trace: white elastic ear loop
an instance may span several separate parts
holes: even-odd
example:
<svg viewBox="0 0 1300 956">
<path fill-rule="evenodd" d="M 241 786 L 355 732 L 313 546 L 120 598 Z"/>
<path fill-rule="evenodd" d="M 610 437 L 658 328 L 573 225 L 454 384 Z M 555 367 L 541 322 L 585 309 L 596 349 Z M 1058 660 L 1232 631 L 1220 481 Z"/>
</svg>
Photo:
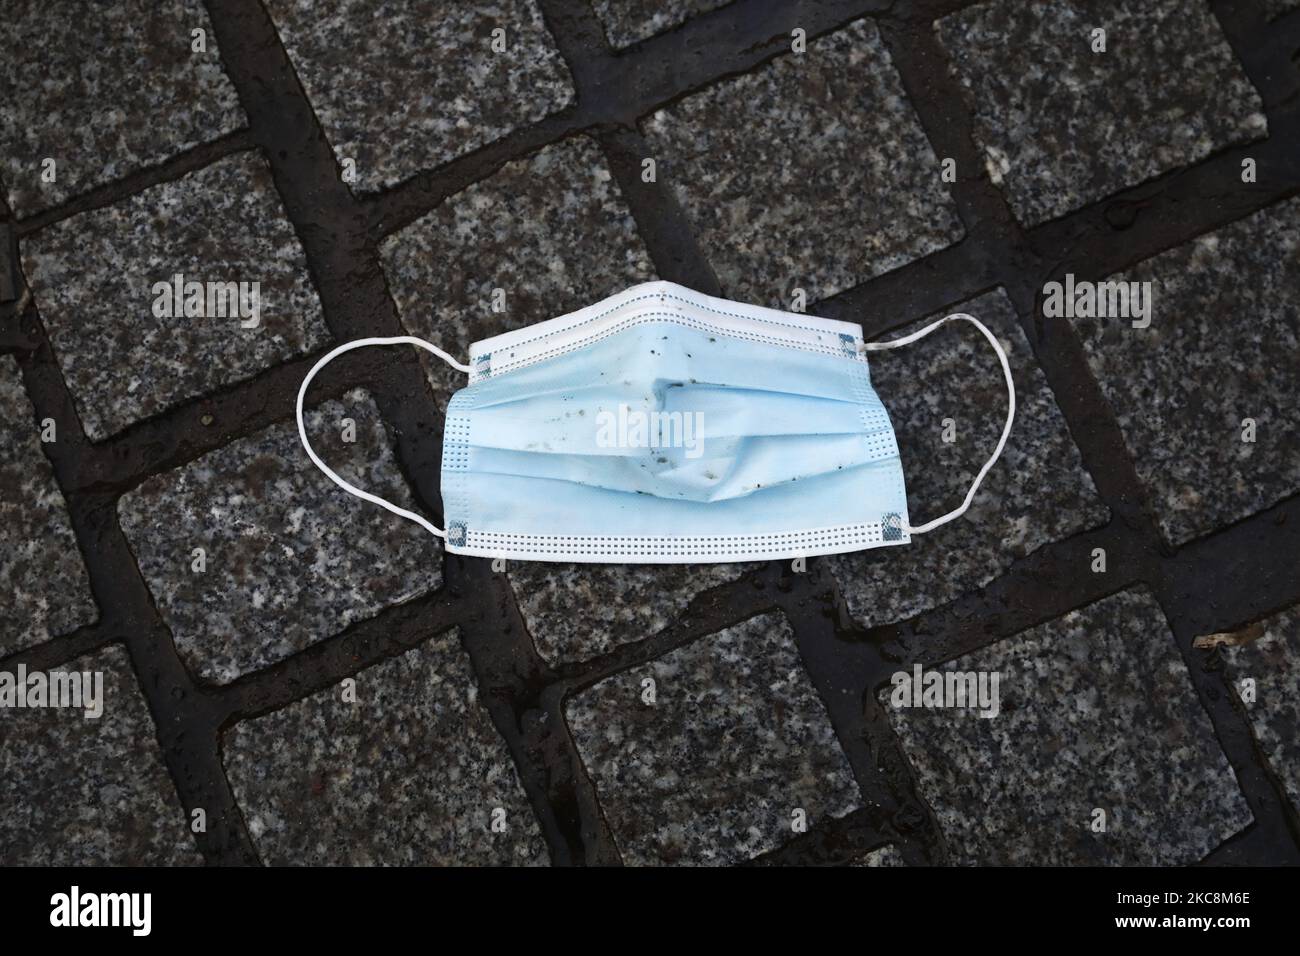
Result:
<svg viewBox="0 0 1300 956">
<path fill-rule="evenodd" d="M 1008 409 L 1006 423 L 994 452 L 978 473 L 961 506 L 954 510 L 918 527 L 905 524 L 905 531 L 909 534 L 920 534 L 945 524 L 964 514 L 969 508 L 982 481 L 1001 454 L 1012 428 L 1016 406 L 1015 388 L 1006 354 L 995 336 L 977 319 L 967 313 L 954 313 L 904 337 L 883 342 L 864 343 L 864 351 L 878 351 L 891 349 L 906 345 L 926 336 L 945 323 L 955 320 L 965 320 L 976 326 L 992 346 L 996 353 L 1002 368 L 1008 393 Z"/>
<path fill-rule="evenodd" d="M 355 496 L 378 505 L 393 513 L 417 523 L 435 536 L 445 539 L 445 533 L 420 515 L 400 507 L 380 497 L 357 488 L 342 478 L 320 459 L 309 443 L 304 424 L 304 398 L 309 385 L 319 371 L 336 357 L 346 352 L 363 347 L 405 344 L 416 346 L 435 355 L 458 370 L 467 373 L 471 371 L 470 366 L 459 363 L 446 352 L 421 339 L 409 336 L 363 338 L 340 345 L 318 360 L 303 380 L 297 397 L 296 408 L 297 425 L 301 442 L 313 463 L 338 486 Z"/>
</svg>

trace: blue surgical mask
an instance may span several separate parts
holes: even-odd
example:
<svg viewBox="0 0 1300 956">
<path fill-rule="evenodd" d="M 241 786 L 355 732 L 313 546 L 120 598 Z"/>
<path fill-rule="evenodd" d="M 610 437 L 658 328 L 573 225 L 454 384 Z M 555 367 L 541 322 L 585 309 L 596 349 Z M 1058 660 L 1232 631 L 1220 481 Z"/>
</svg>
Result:
<svg viewBox="0 0 1300 956">
<path fill-rule="evenodd" d="M 299 434 L 311 460 L 341 488 L 422 525 L 456 554 L 544 561 L 626 563 L 692 563 L 794 558 L 897 545 L 963 514 L 1006 443 L 1014 418 L 1015 394 L 1007 359 L 995 336 L 967 314 L 952 314 L 904 338 L 865 344 L 858 325 L 715 299 L 665 281 L 636 286 L 575 313 L 474 343 L 466 365 L 425 341 L 407 336 L 362 339 L 339 346 L 316 363 L 303 382 L 296 402 Z M 468 374 L 468 386 L 455 393 L 447 409 L 441 479 L 446 529 L 344 481 L 314 453 L 303 428 L 303 404 L 308 384 L 338 354 L 368 345 L 416 345 Z M 906 345 L 954 319 L 972 322 L 998 354 L 1010 401 L 1003 435 L 958 509 L 920 526 L 911 525 L 899 452 L 887 411 L 871 386 L 866 352 Z"/>
</svg>

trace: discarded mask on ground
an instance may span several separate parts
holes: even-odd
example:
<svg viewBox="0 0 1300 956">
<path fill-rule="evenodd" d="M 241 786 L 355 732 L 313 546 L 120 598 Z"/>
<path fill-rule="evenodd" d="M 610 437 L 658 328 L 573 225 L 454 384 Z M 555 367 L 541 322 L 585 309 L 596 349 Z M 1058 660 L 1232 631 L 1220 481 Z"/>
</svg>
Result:
<svg viewBox="0 0 1300 956">
<path fill-rule="evenodd" d="M 311 460 L 342 489 L 423 526 L 456 554 L 538 561 L 625 563 L 692 563 L 787 559 L 897 545 L 963 515 L 1006 443 L 1015 414 L 1014 386 L 1005 353 L 992 333 L 970 314 L 952 314 L 900 339 L 866 343 L 858 325 L 734 303 L 663 281 L 637 286 L 571 314 L 473 343 L 466 365 L 424 340 L 407 336 L 362 339 L 340 345 L 317 362 L 302 383 L 296 403 L 299 434 Z M 363 346 L 416 345 L 468 375 L 468 384 L 451 398 L 446 415 L 441 483 L 447 528 L 347 483 L 317 456 L 304 430 L 303 405 L 308 386 L 320 369 L 340 354 Z M 910 523 L 900 456 L 888 413 L 871 385 L 866 353 L 907 345 L 952 320 L 973 323 L 993 347 L 1006 381 L 1009 408 L 1001 438 L 958 508 L 921 525 Z"/>
</svg>

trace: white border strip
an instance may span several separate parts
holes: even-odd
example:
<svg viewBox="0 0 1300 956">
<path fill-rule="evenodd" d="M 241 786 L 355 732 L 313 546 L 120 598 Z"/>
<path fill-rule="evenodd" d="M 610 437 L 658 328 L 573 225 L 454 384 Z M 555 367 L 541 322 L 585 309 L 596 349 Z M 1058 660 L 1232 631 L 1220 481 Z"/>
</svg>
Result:
<svg viewBox="0 0 1300 956">
<path fill-rule="evenodd" d="M 843 353 L 846 336 L 859 361 L 865 361 L 861 348 L 863 340 L 861 327 L 857 324 L 742 304 L 707 296 L 671 282 L 642 283 L 576 312 L 473 343 L 469 350 L 470 384 L 485 378 L 481 369 L 490 363 L 492 370 L 513 370 L 567 350 L 566 345 L 592 341 L 656 315 L 669 322 L 677 316 L 686 324 L 708 327 L 745 338 L 763 338 L 794 347 L 833 354 Z"/>
<path fill-rule="evenodd" d="M 869 548 L 907 544 L 911 539 L 905 527 L 890 529 L 890 540 L 882 521 L 802 531 L 747 535 L 680 536 L 560 536 L 468 531 L 464 544 L 453 544 L 449 537 L 447 552 L 489 558 L 586 563 L 717 563 L 781 559 L 853 552 Z"/>
</svg>

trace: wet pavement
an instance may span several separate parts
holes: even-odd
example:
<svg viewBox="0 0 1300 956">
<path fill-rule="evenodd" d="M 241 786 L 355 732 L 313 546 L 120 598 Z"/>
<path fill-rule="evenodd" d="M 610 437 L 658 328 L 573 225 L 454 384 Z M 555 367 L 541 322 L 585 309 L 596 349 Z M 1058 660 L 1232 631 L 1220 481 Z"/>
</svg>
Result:
<svg viewBox="0 0 1300 956">
<path fill-rule="evenodd" d="M 1300 6 L 1293 2 L 962 2 L 523 0 L 446 4 L 436 17 L 406 0 L 186 0 L 94 6 L 20 1 L 0 23 L 0 236 L 14 238 L 0 265 L 0 505 L 0 674 L 69 669 L 103 676 L 103 713 L 0 705 L 0 863 L 150 864 L 1088 864 L 1299 863 L 1300 441 L 1293 413 L 1300 382 Z M 364 335 L 418 334 L 461 356 L 473 340 L 540 322 L 655 277 L 735 299 L 861 323 L 869 339 L 902 334 L 953 310 L 979 316 L 1008 351 L 1020 406 L 1009 444 L 966 516 L 902 547 L 762 565 L 616 566 L 494 562 L 451 556 L 416 526 L 342 494 L 300 450 L 292 403 L 307 369 L 334 344 Z M 386 350 L 341 358 L 312 388 L 306 424 L 322 456 L 348 479 L 438 520 L 443 410 L 460 377 L 415 355 Z M 914 524 L 955 508 L 1000 434 L 1005 404 L 995 359 L 975 330 L 954 324 L 908 349 L 872 355 L 871 376 L 897 433 Z M 1053 310 L 1051 283 L 1149 289 L 1150 316 Z M 219 315 L 187 309 L 183 282 L 258 283 L 258 297 Z"/>
</svg>

